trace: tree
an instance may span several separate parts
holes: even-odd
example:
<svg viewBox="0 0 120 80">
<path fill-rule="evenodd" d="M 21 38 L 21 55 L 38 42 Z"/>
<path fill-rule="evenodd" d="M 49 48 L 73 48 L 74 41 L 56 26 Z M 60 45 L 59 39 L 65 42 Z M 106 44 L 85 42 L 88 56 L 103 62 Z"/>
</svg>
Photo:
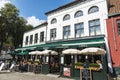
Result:
<svg viewBox="0 0 120 80">
<path fill-rule="evenodd" d="M 5 4 L 5 7 L 1 8 L 0 13 L 1 17 L 0 15 L 0 47 L 1 49 L 4 45 L 5 44 L 11 45 L 10 44 L 15 47 L 18 47 L 20 43 L 21 45 L 22 43 L 22 39 L 23 33 L 27 30 L 32 28 L 32 26 L 27 26 L 26 24 L 27 22 L 24 18 L 19 16 L 19 10 L 12 4 L 9 3 Z"/>
<path fill-rule="evenodd" d="M 0 12 L 1 16 L 0 17 L 0 40 L 1 44 L 0 42 L 0 47 L 3 47 L 3 45 L 6 41 L 9 35 L 11 28 L 11 24 L 13 24 L 17 16 L 18 16 L 19 10 L 17 10 L 17 8 L 13 5 L 8 3 L 8 4 L 5 5 L 5 7 L 1 8 Z"/>
<path fill-rule="evenodd" d="M 17 17 L 19 18 L 15 21 L 14 28 L 12 30 L 11 34 L 13 38 L 12 39 L 13 45 L 14 43 L 15 48 L 19 47 L 19 45 L 22 45 L 23 35 L 24 32 L 33 28 L 31 25 L 26 25 L 27 21 L 22 17 Z"/>
</svg>

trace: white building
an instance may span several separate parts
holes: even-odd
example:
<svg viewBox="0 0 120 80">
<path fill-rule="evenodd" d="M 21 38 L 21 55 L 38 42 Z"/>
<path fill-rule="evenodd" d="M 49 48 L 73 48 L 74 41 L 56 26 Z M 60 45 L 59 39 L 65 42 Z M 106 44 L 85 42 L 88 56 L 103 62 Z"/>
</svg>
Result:
<svg viewBox="0 0 120 80">
<path fill-rule="evenodd" d="M 82 49 L 88 47 L 98 47 L 106 49 L 107 53 L 108 65 L 111 69 L 111 61 L 108 48 L 106 24 L 106 20 L 108 17 L 108 7 L 107 0 L 77 0 L 79 1 L 74 1 L 65 5 L 61 6 L 58 8 L 53 10 L 46 13 L 47 17 L 47 23 L 44 23 L 38 27 L 34 29 L 24 33 L 23 40 L 23 49 L 27 49 L 27 48 L 31 47 L 35 48 L 40 47 L 44 50 L 45 49 L 53 49 L 57 51 L 64 50 L 66 48 L 73 48 L 73 47 L 81 50 Z M 59 49 L 60 47 L 60 50 Z"/>
<path fill-rule="evenodd" d="M 24 47 L 38 45 L 42 44 L 45 41 L 51 41 L 62 40 L 66 40 L 78 38 L 93 37 L 101 35 L 103 35 L 107 36 L 106 31 L 106 21 L 108 13 L 107 9 L 107 1 L 105 0 L 87 0 L 83 1 L 76 1 L 69 3 L 51 11 L 46 13 L 47 17 L 47 23 L 44 23 L 38 26 L 41 26 L 34 29 L 24 33 L 23 40 L 23 46 L 21 47 Z M 39 32 L 43 32 L 44 38 L 42 42 L 39 40 L 41 39 L 40 36 L 41 33 Z M 36 34 L 36 38 L 35 36 Z M 31 36 L 31 40 L 30 38 Z"/>
<path fill-rule="evenodd" d="M 53 40 L 53 39 L 55 40 L 64 39 L 80 37 L 93 36 L 100 35 L 104 35 L 102 34 L 106 35 L 106 25 L 105 21 L 107 18 L 107 13 L 108 15 L 107 8 L 107 4 L 106 0 L 85 0 L 87 1 L 80 2 L 76 2 L 76 1 L 60 7 L 54 10 L 47 13 L 46 14 L 48 18 L 48 22 L 47 37 L 47 41 Z M 50 31 L 52 31 L 56 32 L 56 35 L 52 37 L 51 38 L 49 34 L 51 34 Z M 77 32 L 74 31 L 76 30 Z M 76 29 L 75 27 L 76 25 Z M 66 29 L 66 33 L 65 31 Z"/>
<path fill-rule="evenodd" d="M 45 44 L 46 38 L 46 34 L 47 22 L 45 22 L 39 25 L 33 29 L 24 33 L 23 38 L 23 46 L 21 47 L 37 46 L 35 45 Z"/>
</svg>

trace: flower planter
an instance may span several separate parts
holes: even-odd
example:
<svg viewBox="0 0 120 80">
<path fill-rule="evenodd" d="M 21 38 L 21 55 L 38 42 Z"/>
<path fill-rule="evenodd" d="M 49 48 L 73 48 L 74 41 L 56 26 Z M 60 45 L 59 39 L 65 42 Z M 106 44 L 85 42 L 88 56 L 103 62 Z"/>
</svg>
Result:
<svg viewBox="0 0 120 80">
<path fill-rule="evenodd" d="M 75 69 L 83 69 L 83 66 L 79 66 L 75 65 Z"/>
<path fill-rule="evenodd" d="M 100 71 L 100 68 L 98 67 L 90 67 L 91 70 L 96 71 Z"/>
</svg>

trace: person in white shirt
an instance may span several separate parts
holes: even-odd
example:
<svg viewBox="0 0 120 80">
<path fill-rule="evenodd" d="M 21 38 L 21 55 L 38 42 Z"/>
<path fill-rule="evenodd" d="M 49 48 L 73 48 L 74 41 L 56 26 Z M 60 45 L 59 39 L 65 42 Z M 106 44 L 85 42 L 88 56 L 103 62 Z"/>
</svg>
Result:
<svg viewBox="0 0 120 80">
<path fill-rule="evenodd" d="M 103 68 L 102 64 L 100 60 L 97 60 L 96 63 L 101 67 L 99 67 L 101 71 Z"/>
</svg>

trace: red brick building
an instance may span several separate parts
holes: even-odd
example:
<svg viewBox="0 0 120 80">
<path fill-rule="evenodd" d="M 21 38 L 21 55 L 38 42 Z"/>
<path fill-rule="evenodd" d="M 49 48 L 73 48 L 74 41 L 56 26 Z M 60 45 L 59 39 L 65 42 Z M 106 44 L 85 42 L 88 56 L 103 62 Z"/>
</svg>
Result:
<svg viewBox="0 0 120 80">
<path fill-rule="evenodd" d="M 106 20 L 107 24 L 107 27 L 108 39 L 110 51 L 113 64 L 113 66 L 114 68 L 119 67 L 120 67 L 120 0 L 109 0 L 109 5 L 107 6 L 109 6 L 108 10 L 109 14 L 108 17 L 110 17 Z"/>
</svg>

